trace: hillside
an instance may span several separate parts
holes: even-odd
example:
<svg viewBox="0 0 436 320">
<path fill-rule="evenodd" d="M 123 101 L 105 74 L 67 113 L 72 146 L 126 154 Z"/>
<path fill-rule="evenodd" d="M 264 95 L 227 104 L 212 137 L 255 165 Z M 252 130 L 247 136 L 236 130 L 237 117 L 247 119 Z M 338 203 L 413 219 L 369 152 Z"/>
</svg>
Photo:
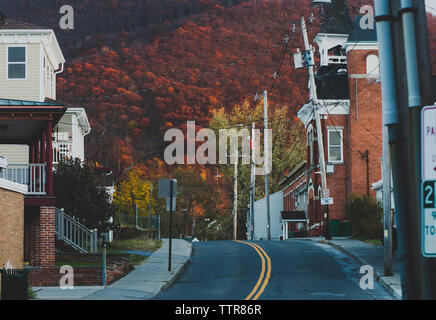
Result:
<svg viewBox="0 0 436 320">
<path fill-rule="evenodd" d="M 164 130 L 173 126 L 183 127 L 187 120 L 194 120 L 201 126 L 207 126 L 211 110 L 223 106 L 230 109 L 233 104 L 248 98 L 252 101 L 255 94 L 272 88 L 271 105 L 284 104 L 288 106 L 289 118 L 294 118 L 296 109 L 307 98 L 307 76 L 305 70 L 297 71 L 293 69 L 291 56 L 295 48 L 302 47 L 301 32 L 293 32 L 293 24 L 302 15 L 308 16 L 314 11 L 316 19 L 308 25 L 310 39 L 319 31 L 320 17 L 318 9 L 310 9 L 311 0 L 260 0 L 248 1 L 226 0 L 123 0 L 73 0 L 69 3 L 75 8 L 76 20 L 76 29 L 70 32 L 58 29 L 59 9 L 63 2 L 56 0 L 2 0 L 0 10 L 11 17 L 54 28 L 67 59 L 66 69 L 58 79 L 58 98 L 68 105 L 86 107 L 91 122 L 92 132 L 87 142 L 87 159 L 113 168 L 118 173 L 136 161 L 142 162 L 147 159 L 162 156 Z M 286 46 L 283 40 L 287 34 L 291 39 Z M 354 5 L 366 2 L 355 0 Z M 430 25 L 436 29 L 434 19 Z M 272 81 L 275 72 L 277 77 Z"/>
</svg>

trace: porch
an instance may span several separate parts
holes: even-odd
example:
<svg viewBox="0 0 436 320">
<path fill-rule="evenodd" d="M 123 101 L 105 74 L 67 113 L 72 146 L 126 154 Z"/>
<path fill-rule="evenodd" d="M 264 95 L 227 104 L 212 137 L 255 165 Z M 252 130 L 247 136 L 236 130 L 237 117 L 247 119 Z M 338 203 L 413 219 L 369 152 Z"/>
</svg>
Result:
<svg viewBox="0 0 436 320">
<path fill-rule="evenodd" d="M 45 268 L 52 268 L 55 264 L 55 207 L 56 203 L 53 191 L 53 154 L 52 135 L 53 129 L 67 109 L 60 104 L 54 103 L 0 99 L 0 145 L 18 146 L 13 153 L 17 159 L 21 159 L 21 163 L 6 160 L 7 164 L 0 172 L 0 178 L 23 185 L 27 188 L 24 199 L 24 258 L 30 265 Z"/>
</svg>

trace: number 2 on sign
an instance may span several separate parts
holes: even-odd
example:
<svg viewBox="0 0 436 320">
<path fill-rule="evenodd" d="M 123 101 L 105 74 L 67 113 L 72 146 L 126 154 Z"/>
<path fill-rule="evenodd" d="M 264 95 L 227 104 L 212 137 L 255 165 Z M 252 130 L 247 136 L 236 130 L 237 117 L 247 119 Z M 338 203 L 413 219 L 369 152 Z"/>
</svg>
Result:
<svg viewBox="0 0 436 320">
<path fill-rule="evenodd" d="M 433 188 L 430 186 L 426 186 L 425 189 L 425 191 L 427 194 L 425 198 L 425 204 L 431 205 L 433 202 L 430 198 L 433 193 Z"/>
<path fill-rule="evenodd" d="M 427 208 L 431 208 L 435 207 L 434 181 L 424 182 L 424 207 Z"/>
</svg>

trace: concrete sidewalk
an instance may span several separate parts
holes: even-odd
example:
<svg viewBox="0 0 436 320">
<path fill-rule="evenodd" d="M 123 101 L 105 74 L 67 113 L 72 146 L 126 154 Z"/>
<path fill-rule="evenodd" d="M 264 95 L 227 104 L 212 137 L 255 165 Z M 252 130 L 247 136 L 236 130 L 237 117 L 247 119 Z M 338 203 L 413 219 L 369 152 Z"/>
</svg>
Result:
<svg viewBox="0 0 436 320">
<path fill-rule="evenodd" d="M 357 240 L 345 238 L 334 238 L 331 240 L 326 240 L 323 238 L 310 238 L 312 240 L 329 244 L 341 251 L 350 256 L 363 265 L 369 265 L 373 267 L 376 279 L 378 281 L 397 299 L 402 299 L 401 283 L 399 270 L 399 266 L 396 260 L 396 254 L 393 255 L 393 276 L 388 277 L 384 276 L 384 248 L 380 246 L 376 246 Z"/>
<path fill-rule="evenodd" d="M 184 270 L 189 263 L 192 252 L 192 244 L 184 240 L 176 239 L 172 239 L 172 271 L 168 272 L 168 263 L 169 239 L 163 239 L 162 247 L 153 253 L 142 265 L 135 267 L 135 269 L 123 278 L 106 287 L 83 287 L 77 286 L 70 290 L 63 290 L 58 287 L 43 287 L 33 288 L 37 295 L 37 299 L 66 300 L 76 300 L 80 299 L 91 300 L 143 300 L 152 298 L 160 292 L 170 286 Z"/>
</svg>

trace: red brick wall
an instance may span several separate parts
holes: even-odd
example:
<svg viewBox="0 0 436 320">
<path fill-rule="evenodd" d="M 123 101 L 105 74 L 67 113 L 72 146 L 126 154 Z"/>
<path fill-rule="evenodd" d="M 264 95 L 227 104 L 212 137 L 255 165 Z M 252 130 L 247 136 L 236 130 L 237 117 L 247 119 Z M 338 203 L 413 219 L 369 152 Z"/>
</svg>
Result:
<svg viewBox="0 0 436 320">
<path fill-rule="evenodd" d="M 40 240 L 38 244 L 40 253 L 40 266 L 49 268 L 55 265 L 55 207 L 40 207 L 40 231 Z"/>
<path fill-rule="evenodd" d="M 59 286 L 61 277 L 65 274 L 60 274 L 60 267 L 45 268 L 39 267 L 41 268 L 33 268 L 29 274 L 29 282 L 30 286 Z M 74 286 L 89 286 L 102 285 L 102 266 L 89 266 L 83 267 L 77 266 L 73 267 L 74 275 Z M 110 284 L 121 278 L 131 271 L 133 268 L 129 260 L 125 258 L 120 258 L 117 262 L 108 263 L 106 271 L 107 284 Z"/>
<path fill-rule="evenodd" d="M 350 141 L 353 149 L 352 153 L 351 161 L 352 183 L 351 188 L 351 193 L 363 194 L 367 194 L 367 171 L 366 158 L 362 157 L 361 153 L 363 154 L 369 149 L 369 182 L 370 196 L 375 198 L 376 192 L 371 189 L 373 183 L 379 181 L 381 177 L 382 137 L 382 105 L 381 88 L 380 83 L 376 82 L 374 77 L 360 78 L 366 75 L 366 59 L 367 55 L 377 53 L 373 50 L 354 50 L 348 54 L 350 80 L 349 78 L 350 94 L 350 120 L 351 134 Z"/>
<path fill-rule="evenodd" d="M 327 114 L 327 119 L 323 120 L 325 155 L 327 164 L 328 162 L 328 146 L 328 128 L 335 127 L 339 130 L 342 130 L 343 159 L 343 163 L 332 163 L 334 166 L 334 173 L 327 173 L 327 184 L 330 191 L 330 195 L 334 200 L 334 204 L 329 206 L 329 216 L 330 220 L 342 220 L 347 219 L 343 209 L 343 206 L 346 201 L 348 193 L 348 169 L 349 159 L 348 150 L 349 146 L 348 125 L 348 115 Z"/>
</svg>

